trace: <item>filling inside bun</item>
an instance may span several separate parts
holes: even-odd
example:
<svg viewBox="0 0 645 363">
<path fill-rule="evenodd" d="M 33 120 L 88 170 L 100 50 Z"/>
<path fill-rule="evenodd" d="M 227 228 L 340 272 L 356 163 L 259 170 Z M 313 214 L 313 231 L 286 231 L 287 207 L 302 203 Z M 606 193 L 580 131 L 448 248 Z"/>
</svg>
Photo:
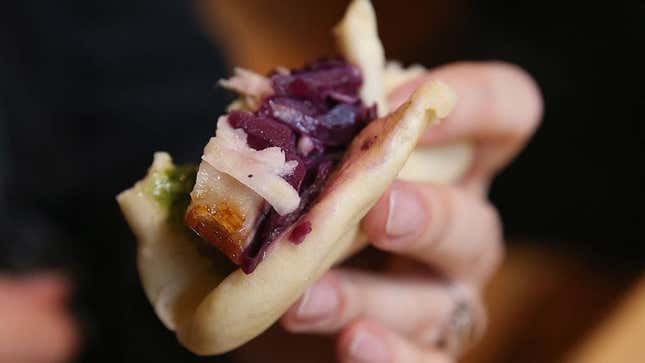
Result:
<svg viewBox="0 0 645 363">
<path fill-rule="evenodd" d="M 185 216 L 185 223 L 211 246 L 215 246 L 246 273 L 251 273 L 262 260 L 272 242 L 295 223 L 299 223 L 292 231 L 288 239 L 294 243 L 300 243 L 311 229 L 306 221 L 298 221 L 319 194 L 331 172 L 354 137 L 372 120 L 376 118 L 376 104 L 364 105 L 360 95 L 363 80 L 360 69 L 340 59 L 318 60 L 302 68 L 290 71 L 282 69 L 266 77 L 239 68 L 231 79 L 220 81 L 221 85 L 240 94 L 241 98 L 231 106 L 229 114 L 219 119 L 216 134 L 209 142 L 205 149 Z"/>
</svg>

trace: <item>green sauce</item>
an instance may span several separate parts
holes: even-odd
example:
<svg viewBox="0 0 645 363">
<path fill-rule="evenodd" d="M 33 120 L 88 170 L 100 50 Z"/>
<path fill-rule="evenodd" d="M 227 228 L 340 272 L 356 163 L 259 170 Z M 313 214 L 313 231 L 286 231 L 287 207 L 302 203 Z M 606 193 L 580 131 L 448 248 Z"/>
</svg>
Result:
<svg viewBox="0 0 645 363">
<path fill-rule="evenodd" d="M 160 171 L 155 171 L 150 175 L 150 179 L 145 187 L 145 193 L 159 204 L 163 208 L 169 209 L 168 217 L 170 223 L 179 225 L 183 225 L 183 218 L 190 201 L 190 195 L 195 183 L 197 170 L 197 166 L 192 164 L 188 164 L 173 167 Z"/>
<path fill-rule="evenodd" d="M 215 275 L 223 279 L 238 267 L 234 264 L 214 247 L 207 244 L 184 224 L 184 216 L 187 208 L 190 202 L 190 194 L 196 182 L 197 166 L 192 164 L 187 164 L 178 166 L 171 166 L 166 169 L 154 171 L 150 174 L 144 187 L 144 191 L 146 195 L 158 203 L 160 207 L 168 210 L 168 223 L 175 231 L 179 231 L 189 240 L 193 241 L 200 254 L 207 257 L 211 260 Z"/>
</svg>

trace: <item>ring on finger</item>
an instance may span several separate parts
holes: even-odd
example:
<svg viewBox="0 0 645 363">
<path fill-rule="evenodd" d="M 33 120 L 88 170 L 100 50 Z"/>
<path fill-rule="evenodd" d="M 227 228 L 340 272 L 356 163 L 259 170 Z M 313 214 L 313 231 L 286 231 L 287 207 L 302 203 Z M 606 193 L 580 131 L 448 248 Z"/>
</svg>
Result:
<svg viewBox="0 0 645 363">
<path fill-rule="evenodd" d="M 446 351 L 455 357 L 461 356 L 464 352 L 478 341 L 483 334 L 486 324 L 485 314 L 482 307 L 478 304 L 474 292 L 469 287 L 454 284 L 448 290 L 450 296 L 454 302 L 451 313 L 446 320 L 435 345 L 439 348 Z"/>
</svg>

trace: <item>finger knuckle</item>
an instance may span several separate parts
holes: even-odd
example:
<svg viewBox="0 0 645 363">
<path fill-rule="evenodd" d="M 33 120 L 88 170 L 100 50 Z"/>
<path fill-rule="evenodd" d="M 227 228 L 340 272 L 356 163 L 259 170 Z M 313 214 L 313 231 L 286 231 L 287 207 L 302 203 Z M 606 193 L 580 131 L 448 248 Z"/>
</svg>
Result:
<svg viewBox="0 0 645 363">
<path fill-rule="evenodd" d="M 501 61 L 492 61 L 482 65 L 483 69 L 481 73 L 484 91 L 487 95 L 485 107 L 485 112 L 489 120 L 500 123 L 510 133 L 515 134 L 523 139 L 529 136 L 537 127 L 543 115 L 543 100 L 538 84 L 526 70 L 514 64 Z"/>
</svg>

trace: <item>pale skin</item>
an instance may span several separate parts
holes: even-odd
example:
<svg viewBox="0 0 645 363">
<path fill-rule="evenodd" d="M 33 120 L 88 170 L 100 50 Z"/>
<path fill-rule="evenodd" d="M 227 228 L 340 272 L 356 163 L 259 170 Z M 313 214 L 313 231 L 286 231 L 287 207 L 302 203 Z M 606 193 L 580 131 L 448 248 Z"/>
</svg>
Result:
<svg viewBox="0 0 645 363">
<path fill-rule="evenodd" d="M 424 76 L 398 88 L 388 96 L 388 101 L 393 108 L 405 100 L 425 79 L 439 79 L 451 85 L 460 97 L 455 110 L 442 124 L 423 135 L 420 145 L 436 145 L 466 140 L 474 143 L 476 152 L 473 166 L 464 179 L 453 185 L 423 183 L 395 182 L 363 220 L 362 226 L 374 247 L 389 254 L 387 268 L 378 272 L 364 272 L 345 267 L 333 269 L 308 290 L 302 298 L 283 316 L 281 323 L 287 331 L 299 333 L 337 334 L 336 345 L 339 361 L 364 363 L 453 362 L 465 347 L 481 336 L 485 328 L 485 315 L 481 300 L 481 290 L 501 262 L 503 255 L 501 224 L 495 207 L 488 201 L 487 194 L 492 178 L 518 154 L 538 126 L 543 112 L 542 98 L 535 82 L 526 72 L 515 66 L 500 62 L 456 63 L 428 71 Z M 454 318 L 457 304 L 465 308 L 471 322 L 467 338 L 458 338 L 449 321 Z"/>
<path fill-rule="evenodd" d="M 74 356 L 79 346 L 79 334 L 77 325 L 67 307 L 70 290 L 69 284 L 62 276 L 52 273 L 38 273 L 27 276 L 12 276 L 0 275 L 0 362 L 27 363 L 60 363 L 67 362 Z"/>
</svg>

